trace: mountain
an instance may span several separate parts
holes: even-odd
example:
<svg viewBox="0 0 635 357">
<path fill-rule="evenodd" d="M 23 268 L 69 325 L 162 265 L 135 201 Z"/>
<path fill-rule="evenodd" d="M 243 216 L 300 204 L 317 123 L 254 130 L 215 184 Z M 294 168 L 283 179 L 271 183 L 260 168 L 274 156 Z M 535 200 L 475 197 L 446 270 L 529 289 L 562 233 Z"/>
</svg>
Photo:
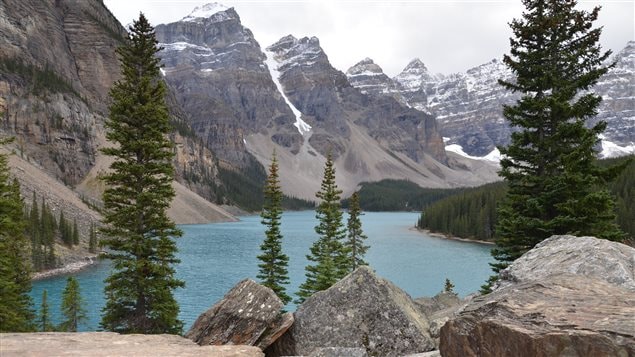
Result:
<svg viewBox="0 0 635 357">
<path fill-rule="evenodd" d="M 365 58 L 347 70 L 346 74 L 350 83 L 356 88 L 360 89 L 362 93 L 373 96 L 390 95 L 401 104 L 408 106 L 410 105 L 404 94 L 394 81 L 384 73 L 382 68 L 369 58 Z M 415 106 L 418 110 L 423 108 L 419 108 Z"/>
<path fill-rule="evenodd" d="M 481 183 L 495 178 L 494 168 L 481 163 L 457 162 L 455 156 L 448 159 L 434 117 L 413 109 L 394 98 L 368 96 L 352 86 L 345 74 L 332 67 L 317 37 L 296 38 L 289 35 L 263 50 L 249 29 L 243 26 L 235 10 L 218 4 L 209 4 L 197 8 L 189 15 L 176 22 L 156 26 L 157 37 L 164 49 L 160 54 L 164 64 L 164 77 L 174 91 L 179 105 L 187 114 L 195 134 L 223 160 L 242 168 L 243 172 L 254 170 L 255 164 L 267 165 L 274 148 L 279 158 L 283 190 L 289 195 L 310 199 L 318 189 L 326 154 L 330 151 L 336 161 L 339 183 L 347 193 L 351 193 L 359 182 L 380 180 L 386 178 L 405 178 L 426 186 L 441 187 Z M 479 167 L 471 172 L 471 164 Z"/>
<path fill-rule="evenodd" d="M 215 3 L 199 7 L 180 21 L 156 26 L 156 37 L 164 48 L 160 55 L 164 64 L 164 77 L 173 89 L 177 101 L 188 114 L 191 125 L 195 132 L 220 158 L 244 167 L 250 164 L 251 159 L 245 148 L 245 136 L 262 130 L 276 132 L 275 141 L 292 150 L 298 150 L 302 137 L 293 126 L 295 116 L 278 91 L 265 64 L 266 57 L 249 29 L 243 27 L 235 10 Z"/>
<path fill-rule="evenodd" d="M 115 51 L 127 35 L 126 31 L 101 1 L 58 0 L 54 1 L 28 0 L 3 0 L 0 4 L 0 137 L 16 137 L 14 143 L 5 149 L 15 152 L 10 161 L 11 170 L 20 183 L 23 196 L 29 204 L 33 193 L 45 199 L 57 216 L 63 210 L 67 219 L 77 220 L 82 240 L 81 246 L 69 250 L 61 244 L 56 244 L 57 260 L 65 263 L 86 257 L 90 224 L 99 220 L 100 195 L 104 185 L 96 177 L 109 166 L 110 158 L 101 155 L 99 148 L 106 145 L 104 123 L 108 113 L 110 87 L 120 78 L 119 62 Z M 215 201 L 223 186 L 218 178 L 221 164 L 215 154 L 207 148 L 193 135 L 186 113 L 179 107 L 170 89 L 167 98 L 171 120 L 177 129 L 171 134 L 177 155 L 174 160 L 177 182 L 173 182 L 177 193 L 169 214 L 178 223 L 198 223 L 235 219 L 221 208 L 208 201 Z"/>
<path fill-rule="evenodd" d="M 384 79 L 374 87 L 367 87 L 368 83 L 359 80 L 353 73 L 358 65 L 352 66 L 348 73 L 350 82 L 364 92 L 373 95 L 387 95 L 404 98 L 409 105 L 422 111 L 432 113 L 437 119 L 442 136 L 446 138 L 450 150 L 459 151 L 469 156 L 482 157 L 495 152 L 495 146 L 508 144 L 511 130 L 502 116 L 502 105 L 515 103 L 519 96 L 508 91 L 498 84 L 498 79 L 509 79 L 513 75 L 501 61 L 496 59 L 461 73 L 444 76 L 431 74 L 420 60 L 415 59 L 399 74 L 389 81 Z M 635 42 L 631 42 L 611 60 L 616 63 L 592 90 L 604 97 L 598 115 L 588 123 L 591 125 L 599 120 L 604 120 L 609 123 L 602 143 L 603 149 L 602 156 L 609 156 L 618 153 L 635 152 L 635 96 Z"/>
</svg>

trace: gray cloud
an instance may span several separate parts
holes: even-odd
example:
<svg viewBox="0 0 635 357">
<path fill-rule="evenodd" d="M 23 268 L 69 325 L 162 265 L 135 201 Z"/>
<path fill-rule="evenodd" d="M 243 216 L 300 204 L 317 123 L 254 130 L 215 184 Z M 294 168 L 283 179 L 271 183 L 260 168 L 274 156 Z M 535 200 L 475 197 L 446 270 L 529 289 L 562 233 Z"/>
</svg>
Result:
<svg viewBox="0 0 635 357">
<path fill-rule="evenodd" d="M 266 47 L 289 33 L 297 37 L 317 36 L 334 66 L 343 71 L 365 57 L 373 58 L 389 76 L 393 76 L 400 72 L 411 59 L 418 57 L 434 72 L 447 73 L 462 71 L 501 56 L 508 51 L 511 32 L 507 24 L 514 18 L 521 16 L 522 8 L 520 0 L 465 0 L 459 1 L 427 0 L 367 1 L 345 0 L 288 1 L 228 0 L 220 2 L 227 6 L 233 6 L 241 17 L 242 23 L 253 31 L 261 46 Z M 601 41 L 604 48 L 619 51 L 625 46 L 627 41 L 635 39 L 635 3 L 631 0 L 611 1 L 579 1 L 582 8 L 589 9 L 596 5 L 604 7 L 597 24 L 604 27 Z M 123 24 L 130 23 L 142 10 L 153 24 L 173 22 L 185 16 L 195 7 L 210 1 L 176 0 L 104 0 L 105 4 Z"/>
</svg>

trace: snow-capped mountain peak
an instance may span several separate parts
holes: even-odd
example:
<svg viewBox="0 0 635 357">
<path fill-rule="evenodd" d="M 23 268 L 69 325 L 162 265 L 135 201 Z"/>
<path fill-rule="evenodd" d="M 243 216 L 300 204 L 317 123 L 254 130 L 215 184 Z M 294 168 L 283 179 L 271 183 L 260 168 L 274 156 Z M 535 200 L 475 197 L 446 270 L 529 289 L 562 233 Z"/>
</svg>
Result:
<svg viewBox="0 0 635 357">
<path fill-rule="evenodd" d="M 225 11 L 232 9 L 219 3 L 213 2 L 215 3 L 210 3 L 200 6 L 195 7 L 193 11 L 187 16 L 180 20 L 184 22 L 196 22 L 205 19 L 213 18 L 218 21 L 223 20 L 230 17 Z"/>
<path fill-rule="evenodd" d="M 369 58 L 365 58 L 347 70 L 346 74 L 350 77 L 353 76 L 373 76 L 377 75 L 381 76 L 385 76 L 385 75 L 382 69 L 379 65 L 375 64 L 373 60 Z"/>
<path fill-rule="evenodd" d="M 416 91 L 421 89 L 428 82 L 436 81 L 438 78 L 430 73 L 424 63 L 418 58 L 411 60 L 401 73 L 396 76 L 393 80 L 403 87 L 405 90 Z"/>
<path fill-rule="evenodd" d="M 325 54 L 320 45 L 318 37 L 304 37 L 299 39 L 291 35 L 287 35 L 266 49 L 271 52 L 281 59 L 279 66 L 281 73 L 283 73 L 290 68 L 297 66 L 311 66 L 321 62 L 329 62 Z"/>
<path fill-rule="evenodd" d="M 410 62 L 408 64 L 404 69 L 403 72 L 416 73 L 427 73 L 428 71 L 427 67 L 425 65 L 419 58 L 415 58 Z"/>
</svg>

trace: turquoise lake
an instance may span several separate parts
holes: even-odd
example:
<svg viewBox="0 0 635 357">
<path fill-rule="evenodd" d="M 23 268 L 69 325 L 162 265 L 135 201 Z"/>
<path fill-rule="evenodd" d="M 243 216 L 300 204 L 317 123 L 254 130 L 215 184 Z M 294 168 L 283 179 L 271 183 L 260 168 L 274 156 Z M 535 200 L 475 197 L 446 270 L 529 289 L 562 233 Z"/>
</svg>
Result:
<svg viewBox="0 0 635 357">
<path fill-rule="evenodd" d="M 454 283 L 456 292 L 462 296 L 477 291 L 491 273 L 489 265 L 491 246 L 480 244 L 455 241 L 428 236 L 413 229 L 419 213 L 366 212 L 362 217 L 363 229 L 368 237 L 367 244 L 371 246 L 365 258 L 377 274 L 392 281 L 413 297 L 432 296 L 442 290 L 446 276 Z M 185 233 L 178 241 L 180 263 L 177 267 L 177 276 L 186 282 L 186 287 L 174 292 L 181 309 L 180 316 L 187 331 L 198 315 L 210 307 L 238 282 L 245 278 L 256 279 L 259 249 L 264 235 L 264 228 L 260 223 L 260 216 L 245 216 L 238 222 L 180 226 Z M 290 259 L 289 266 L 290 283 L 287 289 L 293 295 L 304 280 L 304 268 L 307 263 L 306 256 L 310 246 L 317 237 L 313 229 L 317 222 L 313 211 L 287 212 L 283 215 L 282 232 L 284 236 L 283 249 Z M 83 331 L 98 331 L 101 309 L 104 304 L 103 281 L 109 273 L 110 266 L 106 260 L 99 264 L 76 274 L 89 317 L 79 328 Z M 42 290 L 47 290 L 51 318 L 55 324 L 60 321 L 59 310 L 60 296 L 66 282 L 66 275 L 33 282 L 32 294 L 36 310 L 41 305 Z M 296 306 L 289 304 L 287 311 L 294 311 Z"/>
</svg>

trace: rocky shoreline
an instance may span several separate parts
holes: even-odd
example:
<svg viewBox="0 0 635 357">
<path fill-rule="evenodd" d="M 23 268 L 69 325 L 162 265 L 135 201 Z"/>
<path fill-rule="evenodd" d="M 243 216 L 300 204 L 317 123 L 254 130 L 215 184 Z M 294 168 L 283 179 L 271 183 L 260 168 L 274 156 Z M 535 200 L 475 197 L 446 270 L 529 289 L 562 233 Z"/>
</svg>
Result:
<svg viewBox="0 0 635 357">
<path fill-rule="evenodd" d="M 436 238 L 459 241 L 464 242 L 475 243 L 489 245 L 495 245 L 495 243 L 493 242 L 481 240 L 462 238 L 441 233 L 433 232 L 427 229 L 422 229 L 417 227 L 413 227 L 409 229 Z"/>
<path fill-rule="evenodd" d="M 73 262 L 65 265 L 61 267 L 45 271 L 37 272 L 32 275 L 32 281 L 40 280 L 62 275 L 74 273 L 88 268 L 99 263 L 99 257 L 95 255 L 84 257 L 84 260 L 80 261 Z"/>
</svg>

